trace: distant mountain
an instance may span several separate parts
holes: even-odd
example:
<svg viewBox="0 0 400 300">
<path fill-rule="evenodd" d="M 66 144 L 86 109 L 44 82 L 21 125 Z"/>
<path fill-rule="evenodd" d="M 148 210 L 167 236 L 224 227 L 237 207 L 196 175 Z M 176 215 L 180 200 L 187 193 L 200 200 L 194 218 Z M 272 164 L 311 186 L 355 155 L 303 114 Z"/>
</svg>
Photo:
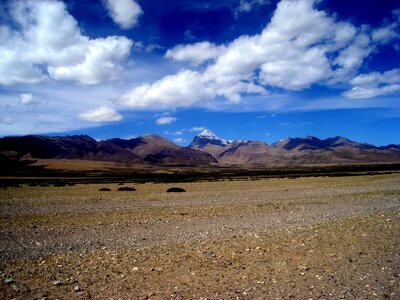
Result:
<svg viewBox="0 0 400 300">
<path fill-rule="evenodd" d="M 15 161 L 24 161 L 28 159 L 67 159 L 105 161 L 144 164 L 169 165 L 201 166 L 213 164 L 247 166 L 291 165 L 314 164 L 370 163 L 400 162 L 400 145 L 390 145 L 379 147 L 369 144 L 352 141 L 343 137 L 335 137 L 322 140 L 316 137 L 308 136 L 304 138 L 290 138 L 284 139 L 270 145 L 257 141 L 236 140 L 232 141 L 223 139 L 206 129 L 194 137 L 189 147 L 181 147 L 158 135 L 147 135 L 127 140 L 116 138 L 103 141 L 97 141 L 86 135 L 64 136 L 41 136 L 35 135 L 19 137 L 6 137 L 0 139 L 0 160 Z"/>
<path fill-rule="evenodd" d="M 210 154 L 214 157 L 218 157 L 220 154 L 228 149 L 246 141 L 242 140 L 235 140 L 235 141 L 223 139 L 220 138 L 208 129 L 205 129 L 201 132 L 195 136 L 193 140 L 189 146 L 190 148 L 198 150 L 202 150 L 202 151 Z"/>
<path fill-rule="evenodd" d="M 230 144 L 230 141 L 224 140 L 226 139 L 221 139 L 208 129 L 204 129 L 202 132 L 195 136 L 192 142 L 189 146 L 189 147 L 194 148 L 199 148 L 199 149 L 203 148 L 208 145 L 213 145 L 222 147 L 226 146 Z"/>
<path fill-rule="evenodd" d="M 400 162 L 400 145 L 390 145 L 383 147 L 377 147 L 373 145 L 364 143 L 359 143 L 339 136 L 322 140 L 316 137 L 308 136 L 304 138 L 286 138 L 270 145 L 262 142 L 252 141 L 232 141 L 228 143 L 216 142 L 216 140 L 225 141 L 212 134 L 214 138 L 203 138 L 203 132 L 195 137 L 190 147 L 206 152 L 214 156 L 219 163 L 230 165 L 277 165 L 300 164 L 319 164 L 342 163 L 361 163 L 384 162 Z"/>
<path fill-rule="evenodd" d="M 7 158 L 17 160 L 26 158 L 41 159 L 73 159 L 124 162 L 166 164 L 205 165 L 216 162 L 216 159 L 207 153 L 176 145 L 168 140 L 156 135 L 148 135 L 128 140 L 118 139 L 112 139 L 99 142 L 88 136 L 84 135 L 78 135 L 76 136 L 55 137 L 39 136 L 9 137 L 0 139 L 0 155 Z"/>
<path fill-rule="evenodd" d="M 287 150 L 291 150 L 295 149 L 300 150 L 310 150 L 325 149 L 341 147 L 352 147 L 360 149 L 376 149 L 378 148 L 370 144 L 362 143 L 358 143 L 345 138 L 339 136 L 322 140 L 312 136 L 308 136 L 305 138 L 289 138 L 285 139 L 273 144 L 276 147 L 281 147 Z"/>
<path fill-rule="evenodd" d="M 128 161 L 138 161 L 140 157 L 127 150 L 107 141 L 98 142 L 92 138 L 86 135 L 76 135 L 74 136 L 56 137 L 39 136 L 7 137 L 0 139 L 0 152 L 3 156 L 6 155 L 15 159 L 28 158 L 51 159 L 75 159 L 90 160 L 113 161 L 125 162 Z"/>
</svg>

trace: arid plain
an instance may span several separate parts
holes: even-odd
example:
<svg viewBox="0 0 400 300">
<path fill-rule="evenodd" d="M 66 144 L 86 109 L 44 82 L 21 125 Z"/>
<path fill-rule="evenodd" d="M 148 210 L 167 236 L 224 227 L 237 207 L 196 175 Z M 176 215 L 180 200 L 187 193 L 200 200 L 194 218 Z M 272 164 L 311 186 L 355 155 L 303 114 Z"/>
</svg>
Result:
<svg viewBox="0 0 400 300">
<path fill-rule="evenodd" d="M 10 187 L 0 190 L 0 299 L 266 299 L 400 299 L 400 174 L 393 174 L 334 177 L 275 178 L 182 183 L 135 183 L 80 184 L 62 187 Z M 185 193 L 166 193 L 167 189 L 176 186 L 186 189 Z M 137 191 L 117 191 L 121 186 L 134 187 Z M 103 187 L 110 188 L 109 192 L 98 191 Z"/>
</svg>

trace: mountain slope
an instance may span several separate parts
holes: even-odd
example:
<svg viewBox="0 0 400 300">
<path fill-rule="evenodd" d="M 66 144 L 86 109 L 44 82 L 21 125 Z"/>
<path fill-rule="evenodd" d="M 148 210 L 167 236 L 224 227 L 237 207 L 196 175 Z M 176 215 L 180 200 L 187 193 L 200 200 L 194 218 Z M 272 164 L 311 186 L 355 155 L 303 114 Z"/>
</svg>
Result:
<svg viewBox="0 0 400 300">
<path fill-rule="evenodd" d="M 319 164 L 362 163 L 385 162 L 400 162 L 400 147 L 397 145 L 389 145 L 385 147 L 377 147 L 373 145 L 364 143 L 358 143 L 339 136 L 322 140 L 318 138 L 310 136 L 303 138 L 290 138 L 284 139 L 271 145 L 262 142 L 248 141 L 235 141 L 224 144 L 205 138 L 200 135 L 195 137 L 191 145 L 194 149 L 199 149 L 212 155 L 222 164 L 233 165 L 256 165 L 260 166 L 275 165 Z"/>
<path fill-rule="evenodd" d="M 207 129 L 196 136 L 189 147 L 181 147 L 158 135 L 147 135 L 127 140 L 116 138 L 103 141 L 97 141 L 86 135 L 82 135 L 58 137 L 39 136 L 7 137 L 0 139 L 0 158 L 4 160 L 22 161 L 28 159 L 66 159 L 85 160 L 164 165 L 202 166 L 219 163 L 223 165 L 252 166 L 322 164 L 363 163 L 375 163 L 400 162 L 400 145 L 391 145 L 380 147 L 364 143 L 358 143 L 342 137 L 335 137 L 321 140 L 315 137 L 295 138 L 288 138 L 270 145 L 262 142 L 239 140 L 231 141 L 220 138 Z"/>
<path fill-rule="evenodd" d="M 16 160 L 23 158 L 50 159 L 68 159 L 89 160 L 142 163 L 171 164 L 204 165 L 216 162 L 215 158 L 207 153 L 188 148 L 178 146 L 168 140 L 156 135 L 148 135 L 128 140 L 118 139 L 112 139 L 99 142 L 86 135 L 79 136 L 52 137 L 40 136 L 8 137 L 0 139 L 0 153 L 3 157 L 7 157 Z"/>
<path fill-rule="evenodd" d="M 139 157 L 127 150 L 108 142 L 98 142 L 92 138 L 86 135 L 77 135 L 75 136 L 56 137 L 38 136 L 8 137 L 0 139 L 0 153 L 4 154 L 8 152 L 9 157 L 11 151 L 15 159 L 19 159 L 23 157 L 28 157 L 46 159 L 76 159 L 89 160 L 112 161 L 124 162 L 129 161 L 137 161 Z"/>
</svg>

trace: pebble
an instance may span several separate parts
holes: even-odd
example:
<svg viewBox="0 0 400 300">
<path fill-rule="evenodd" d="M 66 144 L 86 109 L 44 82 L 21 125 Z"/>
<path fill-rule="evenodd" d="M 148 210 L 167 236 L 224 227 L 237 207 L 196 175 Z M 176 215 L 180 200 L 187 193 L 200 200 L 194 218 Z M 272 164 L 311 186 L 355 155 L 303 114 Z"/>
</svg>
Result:
<svg viewBox="0 0 400 300">
<path fill-rule="evenodd" d="M 10 278 L 6 278 L 4 281 L 5 284 L 11 284 L 15 283 L 15 280 L 13 278 L 9 277 Z"/>
<path fill-rule="evenodd" d="M 81 290 L 81 289 L 77 284 L 74 288 L 74 292 L 80 292 Z"/>
<path fill-rule="evenodd" d="M 156 268 L 152 268 L 151 271 L 162 272 L 163 269 L 160 267 L 154 267 Z"/>
<path fill-rule="evenodd" d="M 309 267 L 303 265 L 299 265 L 298 268 L 300 270 L 305 271 L 309 270 Z"/>
<path fill-rule="evenodd" d="M 56 286 L 60 286 L 64 283 L 63 282 L 59 280 L 56 280 L 51 283 Z"/>
</svg>

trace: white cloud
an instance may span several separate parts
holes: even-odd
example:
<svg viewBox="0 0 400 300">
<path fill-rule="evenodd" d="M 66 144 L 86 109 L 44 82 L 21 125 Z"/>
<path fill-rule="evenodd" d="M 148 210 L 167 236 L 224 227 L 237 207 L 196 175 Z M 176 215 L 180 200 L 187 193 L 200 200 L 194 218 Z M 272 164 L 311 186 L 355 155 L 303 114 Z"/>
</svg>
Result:
<svg viewBox="0 0 400 300">
<path fill-rule="evenodd" d="M 391 24 L 391 25 L 384 27 L 379 28 L 373 31 L 372 33 L 372 37 L 373 41 L 381 43 L 387 43 L 391 41 L 391 40 L 399 37 L 398 31 L 397 33 L 396 30 L 396 24 Z"/>
<path fill-rule="evenodd" d="M 389 43 L 391 41 L 400 37 L 399 30 L 400 32 L 400 9 L 397 9 L 392 11 L 392 21 L 390 24 L 387 18 L 385 21 L 387 22 L 383 26 L 372 31 L 372 40 L 375 42 L 383 44 Z"/>
<path fill-rule="evenodd" d="M 235 12 L 237 14 L 241 13 L 245 13 L 249 12 L 255 8 L 256 8 L 263 5 L 269 4 L 270 1 L 266 0 L 241 0 L 238 7 Z"/>
<path fill-rule="evenodd" d="M 143 12 L 139 4 L 132 0 L 104 0 L 106 6 L 113 21 L 119 25 L 123 29 L 129 29 L 134 27 L 137 23 L 140 16 Z"/>
<path fill-rule="evenodd" d="M 78 116 L 82 119 L 89 122 L 99 123 L 110 122 L 115 122 L 120 121 L 122 120 L 122 116 L 114 109 L 109 107 L 103 106 L 102 106 L 84 113 L 82 113 Z"/>
<path fill-rule="evenodd" d="M 172 142 L 177 143 L 183 143 L 187 141 L 182 138 L 176 138 L 172 140 L 174 141 Z"/>
<path fill-rule="evenodd" d="M 92 41 L 88 44 L 86 57 L 83 61 L 72 66 L 61 66 L 57 67 L 49 66 L 48 70 L 51 77 L 58 80 L 67 80 L 78 81 L 81 83 L 90 85 L 93 84 L 98 84 L 107 80 L 117 79 L 121 73 L 123 69 L 121 65 L 117 63 L 123 61 L 130 51 L 131 43 L 128 39 L 124 38 L 108 37 L 104 39 L 97 39 Z"/>
<path fill-rule="evenodd" d="M 223 81 L 216 82 L 214 78 L 198 72 L 186 69 L 183 69 L 176 74 L 167 76 L 152 84 L 143 84 L 125 93 L 118 101 L 120 104 L 128 106 L 135 109 L 146 109 L 150 108 L 157 109 L 190 106 L 200 103 L 204 104 L 204 101 L 213 99 L 218 96 L 224 96 L 233 102 L 238 102 L 240 99 L 239 93 L 251 93 L 256 92 L 261 93 L 265 92 L 264 89 L 252 83 Z"/>
<path fill-rule="evenodd" d="M 187 61 L 192 62 L 195 64 L 200 64 L 205 61 L 216 58 L 222 54 L 225 50 L 225 46 L 216 46 L 215 44 L 207 42 L 200 42 L 190 45 L 179 45 L 173 48 L 168 50 L 165 55 L 168 58 L 177 61 Z"/>
<path fill-rule="evenodd" d="M 174 135 L 183 135 L 184 130 L 178 130 L 172 133 Z"/>
<path fill-rule="evenodd" d="M 9 126 L 14 124 L 18 121 L 14 118 L 9 116 L 0 116 L 0 124 L 7 126 Z"/>
<path fill-rule="evenodd" d="M 122 64 L 130 52 L 132 41 L 124 37 L 111 36 L 106 38 L 91 39 L 83 34 L 76 21 L 68 12 L 63 2 L 54 0 L 18 0 L 13 1 L 9 11 L 10 16 L 17 25 L 18 31 L 6 26 L 0 26 L 0 79 L 0 85 L 10 85 L 20 83 L 37 83 L 49 79 L 78 81 L 83 84 L 97 84 L 107 80 L 116 79 L 122 71 Z"/>
<path fill-rule="evenodd" d="M 158 125 L 164 125 L 169 124 L 176 121 L 178 119 L 174 117 L 160 117 L 155 120 L 155 123 Z"/>
<path fill-rule="evenodd" d="M 101 125 L 102 123 L 89 122 L 84 120 L 79 116 L 81 113 L 90 111 L 97 107 L 106 106 L 110 106 L 110 99 L 114 99 L 118 97 L 121 88 L 120 83 L 108 83 L 94 86 L 78 85 L 72 83 L 60 82 L 46 82 L 41 84 L 29 85 L 23 86 L 23 93 L 32 95 L 34 101 L 41 101 L 36 105 L 23 105 L 21 102 L 21 87 L 3 87 L 3 93 L 0 93 L 0 118 L 11 118 L 15 120 L 10 127 L 0 123 L 0 135 L 52 134 L 80 130 L 84 128 L 96 127 Z"/>
<path fill-rule="evenodd" d="M 34 97 L 34 95 L 30 93 L 21 93 L 20 96 L 20 100 L 21 104 L 28 105 L 34 105 L 39 104 L 43 102 L 40 98 L 36 97 Z"/>
<path fill-rule="evenodd" d="M 182 70 L 175 75 L 167 76 L 152 84 L 144 84 L 137 87 L 126 93 L 119 99 L 119 103 L 135 108 L 143 109 L 152 108 L 169 108 L 175 106 L 189 106 L 203 99 L 207 99 L 211 98 L 211 90 L 208 90 L 202 81 L 201 74 L 197 72 L 189 70 Z"/>
<path fill-rule="evenodd" d="M 270 21 L 260 34 L 239 37 L 227 45 L 216 45 L 208 42 L 204 42 L 187 45 L 180 45 L 167 51 L 166 57 L 178 61 L 187 61 L 198 64 L 206 61 L 210 62 L 199 70 L 182 69 L 175 74 L 166 76 L 152 83 L 146 83 L 135 87 L 126 93 L 119 99 L 119 103 L 137 109 L 196 106 L 200 105 L 204 106 L 214 99 L 223 97 L 234 103 L 240 103 L 243 93 L 267 95 L 268 86 L 298 91 L 308 88 L 317 83 L 328 84 L 346 83 L 355 76 L 367 57 L 376 51 L 379 44 L 383 44 L 396 37 L 392 33 L 388 33 L 388 27 L 382 27 L 381 31 L 365 26 L 358 28 L 347 22 L 340 21 L 313 6 L 318 0 L 281 0 Z M 243 1 L 243 5 L 248 4 L 254 1 Z"/>
<path fill-rule="evenodd" d="M 374 72 L 357 76 L 350 81 L 350 84 L 354 87 L 350 90 L 345 92 L 344 96 L 351 99 L 365 99 L 392 94 L 400 91 L 400 69 L 395 69 L 382 73 Z"/>
<path fill-rule="evenodd" d="M 369 37 L 362 33 L 358 34 L 356 28 L 349 23 L 339 22 L 322 11 L 313 8 L 314 0 L 283 0 L 279 4 L 270 22 L 261 34 L 252 36 L 242 36 L 225 46 L 219 46 L 206 42 L 198 43 L 191 45 L 180 45 L 168 51 L 166 57 L 182 61 L 186 60 L 197 63 L 212 59 L 215 61 L 202 72 L 184 69 L 173 75 L 166 76 L 152 84 L 143 84 L 131 90 L 121 97 L 120 103 L 135 108 L 148 108 L 162 106 L 189 106 L 221 96 L 226 98 L 235 103 L 239 102 L 243 93 L 253 93 L 266 94 L 265 86 L 272 86 L 292 90 L 301 90 L 309 87 L 314 83 L 335 78 L 337 80 L 346 78 L 362 64 L 364 58 L 373 50 L 369 48 Z M 333 64 L 330 57 L 339 51 L 337 58 Z"/>
<path fill-rule="evenodd" d="M 382 87 L 378 88 L 370 88 L 358 87 L 354 87 L 350 90 L 345 92 L 344 94 L 347 98 L 354 99 L 364 99 L 373 98 L 378 96 L 382 96 L 395 93 L 400 91 L 400 84 L 396 84 L 394 85 L 386 85 Z"/>
<path fill-rule="evenodd" d="M 159 49 L 157 50 L 162 50 L 166 48 L 162 46 L 157 44 L 151 44 L 147 46 L 146 45 L 145 51 L 148 53 L 154 52 L 152 51 Z"/>
<path fill-rule="evenodd" d="M 189 130 L 192 132 L 199 132 L 205 130 L 203 129 L 207 129 L 204 127 L 194 127 Z"/>
</svg>

